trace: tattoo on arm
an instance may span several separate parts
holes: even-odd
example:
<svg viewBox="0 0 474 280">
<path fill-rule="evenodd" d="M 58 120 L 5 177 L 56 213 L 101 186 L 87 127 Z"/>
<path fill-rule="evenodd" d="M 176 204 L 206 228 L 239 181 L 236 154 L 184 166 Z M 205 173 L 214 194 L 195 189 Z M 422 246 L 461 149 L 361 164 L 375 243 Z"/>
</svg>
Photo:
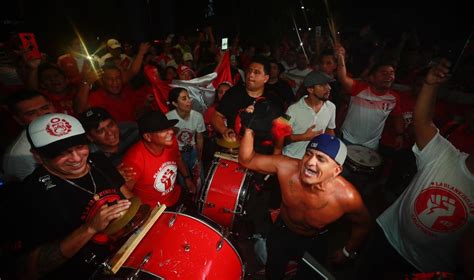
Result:
<svg viewBox="0 0 474 280">
<path fill-rule="evenodd" d="M 63 255 L 60 248 L 60 241 L 56 241 L 45 245 L 39 248 L 38 257 L 36 264 L 38 273 L 41 275 L 48 272 L 53 270 L 65 263 L 69 259 Z"/>
</svg>

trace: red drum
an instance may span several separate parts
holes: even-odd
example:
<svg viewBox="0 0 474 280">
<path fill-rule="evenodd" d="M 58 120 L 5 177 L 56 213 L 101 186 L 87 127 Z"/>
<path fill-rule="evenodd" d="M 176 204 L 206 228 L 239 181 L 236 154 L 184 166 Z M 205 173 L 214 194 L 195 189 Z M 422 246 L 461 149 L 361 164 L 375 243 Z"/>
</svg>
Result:
<svg viewBox="0 0 474 280">
<path fill-rule="evenodd" d="M 457 276 L 453 273 L 447 272 L 428 272 L 426 273 L 419 273 L 411 274 L 411 276 L 406 275 L 405 278 L 407 280 L 455 280 Z"/>
<path fill-rule="evenodd" d="M 222 154 L 216 153 L 215 157 L 206 179 L 205 184 L 201 191 L 199 203 L 199 212 L 210 219 L 223 227 L 232 228 L 234 224 L 236 216 L 240 216 L 245 214 L 244 205 L 248 198 L 248 187 L 251 175 L 248 176 L 246 169 L 239 165 L 236 159 L 231 155 Z"/>
<path fill-rule="evenodd" d="M 235 247 L 217 230 L 209 224 L 197 218 L 182 213 L 170 212 L 165 211 L 152 227 L 135 249 L 119 271 L 110 279 L 128 279 L 137 273 L 137 279 L 205 279 L 209 280 L 234 279 L 244 279 L 244 267 L 241 259 Z"/>
</svg>

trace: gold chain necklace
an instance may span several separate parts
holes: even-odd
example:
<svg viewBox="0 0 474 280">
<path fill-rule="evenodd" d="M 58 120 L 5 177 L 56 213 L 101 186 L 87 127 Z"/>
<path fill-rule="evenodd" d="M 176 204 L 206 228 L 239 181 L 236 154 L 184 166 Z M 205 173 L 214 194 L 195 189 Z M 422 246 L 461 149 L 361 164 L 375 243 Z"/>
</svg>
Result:
<svg viewBox="0 0 474 280">
<path fill-rule="evenodd" d="M 62 178 L 62 179 L 70 184 L 75 187 L 81 190 L 91 194 L 93 195 L 93 199 L 96 201 L 97 201 L 101 198 L 100 197 L 97 193 L 96 195 L 97 189 L 97 187 L 94 179 L 91 173 L 90 168 L 88 172 L 88 173 L 92 181 L 94 189 L 93 193 L 89 190 L 77 184 L 66 178 Z"/>
</svg>

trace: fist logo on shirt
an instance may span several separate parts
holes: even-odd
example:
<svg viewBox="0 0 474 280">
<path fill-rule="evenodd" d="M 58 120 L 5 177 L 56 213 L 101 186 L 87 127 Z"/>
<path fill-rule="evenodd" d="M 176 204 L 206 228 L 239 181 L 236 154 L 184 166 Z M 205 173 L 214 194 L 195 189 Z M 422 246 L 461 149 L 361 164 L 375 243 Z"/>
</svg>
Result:
<svg viewBox="0 0 474 280">
<path fill-rule="evenodd" d="M 158 191 L 162 193 L 163 195 L 167 194 L 173 190 L 177 174 L 177 166 L 175 163 L 171 162 L 165 162 L 155 175 L 154 188 Z"/>
<path fill-rule="evenodd" d="M 453 231 L 463 226 L 467 221 L 467 211 L 464 206 L 461 199 L 453 192 L 449 189 L 436 187 L 430 187 L 421 192 L 415 201 L 416 218 L 421 224 L 423 226 L 431 231 L 438 232 L 448 232 Z"/>
</svg>

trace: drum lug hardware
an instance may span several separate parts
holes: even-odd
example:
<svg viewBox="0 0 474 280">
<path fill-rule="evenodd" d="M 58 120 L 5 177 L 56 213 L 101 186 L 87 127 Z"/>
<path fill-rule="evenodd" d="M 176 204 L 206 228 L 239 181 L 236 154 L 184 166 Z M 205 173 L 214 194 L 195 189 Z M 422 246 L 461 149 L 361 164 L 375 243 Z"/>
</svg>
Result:
<svg viewBox="0 0 474 280">
<path fill-rule="evenodd" d="M 176 212 L 170 219 L 168 223 L 168 227 L 171 227 L 169 228 L 173 227 L 175 221 L 176 221 L 177 216 Z"/>
<path fill-rule="evenodd" d="M 127 280 L 134 280 L 139 279 L 138 276 L 138 275 L 141 271 L 144 265 L 150 260 L 152 253 L 151 251 L 147 253 L 140 264 L 135 272 L 132 276 L 127 278 Z"/>
<path fill-rule="evenodd" d="M 207 202 L 201 201 L 204 205 L 204 207 L 212 208 L 216 207 L 216 204 L 211 202 Z"/>
<path fill-rule="evenodd" d="M 222 249 L 223 243 L 223 239 L 221 238 L 218 242 L 216 247 L 216 251 L 220 251 L 221 247 Z"/>
<path fill-rule="evenodd" d="M 84 260 L 86 262 L 84 263 L 91 264 L 95 264 L 96 255 L 94 253 L 90 253 L 90 256 Z"/>
<path fill-rule="evenodd" d="M 233 211 L 227 208 L 223 208 L 223 212 L 226 213 L 228 213 L 237 215 L 241 215 L 244 214 L 240 211 Z"/>
<path fill-rule="evenodd" d="M 108 260 L 108 259 L 101 264 L 101 265 L 104 269 L 106 271 L 112 271 L 112 267 L 109 265 Z"/>
<path fill-rule="evenodd" d="M 177 209 L 173 216 L 170 219 L 168 223 L 168 226 L 171 227 L 173 226 L 175 221 L 176 221 L 177 215 L 179 213 L 181 213 L 185 211 L 186 210 L 183 204 L 181 204 Z"/>
<path fill-rule="evenodd" d="M 203 201 L 205 200 L 200 199 L 199 202 L 203 204 L 203 207 L 213 208 L 215 207 L 215 203 L 207 202 Z"/>
<path fill-rule="evenodd" d="M 183 213 L 186 209 L 184 205 L 185 204 L 181 204 L 177 209 L 176 212 L 179 213 Z"/>
<path fill-rule="evenodd" d="M 191 248 L 190 244 L 186 243 L 184 246 L 184 250 L 185 252 L 189 252 L 191 249 Z"/>
<path fill-rule="evenodd" d="M 221 230 L 221 237 L 217 243 L 216 250 L 217 252 L 220 251 L 220 250 L 223 246 L 224 239 L 229 235 L 229 229 L 225 227 L 224 226 Z"/>
</svg>

